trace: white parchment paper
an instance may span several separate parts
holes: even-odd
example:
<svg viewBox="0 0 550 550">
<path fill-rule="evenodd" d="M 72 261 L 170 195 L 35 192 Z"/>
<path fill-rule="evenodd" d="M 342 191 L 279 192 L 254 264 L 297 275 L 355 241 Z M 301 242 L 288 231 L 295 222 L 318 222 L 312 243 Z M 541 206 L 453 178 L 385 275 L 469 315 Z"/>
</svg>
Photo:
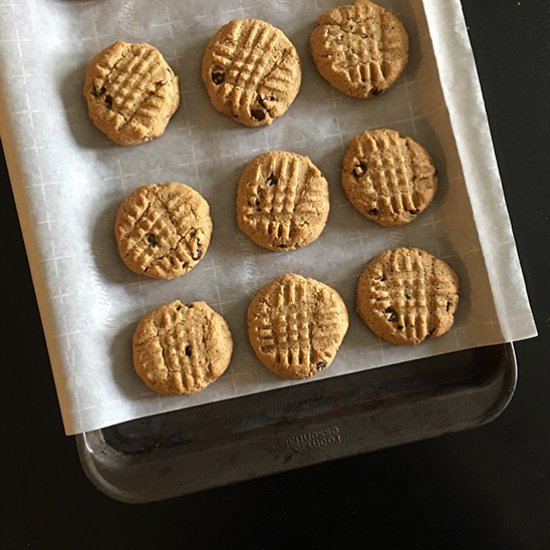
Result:
<svg viewBox="0 0 550 550">
<path fill-rule="evenodd" d="M 70 435 L 144 416 L 281 387 L 288 383 L 277 378 L 257 361 L 247 341 L 245 312 L 251 297 L 273 277 L 292 271 L 327 282 L 341 293 L 350 311 L 350 330 L 333 365 L 317 379 L 467 348 L 526 338 L 536 334 L 506 207 L 472 54 L 459 0 L 379 0 L 403 20 L 411 36 L 411 60 L 404 76 L 391 93 L 366 102 L 348 98 L 332 89 L 317 73 L 309 57 L 308 40 L 318 15 L 338 3 L 334 0 L 97 0 L 0 0 L 0 128 L 44 327 L 66 431 Z M 304 65 L 304 82 L 299 96 L 287 114 L 270 127 L 255 130 L 242 127 L 213 110 L 200 79 L 201 58 L 208 39 L 229 18 L 262 18 L 283 29 L 296 45 Z M 370 333 L 354 312 L 356 279 L 370 258 L 385 248 L 403 245 L 422 247 L 448 261 L 461 277 L 461 301 L 454 329 L 445 336 L 415 347 L 391 347 Z M 148 42 L 158 47 L 180 77 L 183 102 L 163 137 L 132 149 L 115 146 L 89 123 L 81 92 L 84 65 L 96 52 L 117 40 Z M 193 397 L 159 397 L 147 389 L 131 369 L 131 335 L 138 319 L 154 307 L 177 298 L 184 301 L 205 300 L 226 317 L 235 338 L 235 351 L 230 369 L 215 384 Z M 143 183 L 181 181 L 194 187 L 210 201 L 215 229 L 212 244 L 204 260 L 190 274 L 171 282 L 148 280 L 130 272 L 118 258 L 113 235 L 114 218 L 121 198 Z M 330 182 L 331 210 L 328 225 L 317 242 L 300 251 L 277 255 L 257 247 L 238 231 L 234 211 L 236 187 L 240 172 L 251 158 L 269 149 L 289 150 L 310 156 Z M 398 229 L 381 228 L 361 217 L 346 199 L 340 185 L 340 169 L 347 141 L 355 134 L 374 127 L 391 127 L 411 136 L 430 150 L 440 173 L 440 191 L 432 207 L 414 223 Z"/>
</svg>

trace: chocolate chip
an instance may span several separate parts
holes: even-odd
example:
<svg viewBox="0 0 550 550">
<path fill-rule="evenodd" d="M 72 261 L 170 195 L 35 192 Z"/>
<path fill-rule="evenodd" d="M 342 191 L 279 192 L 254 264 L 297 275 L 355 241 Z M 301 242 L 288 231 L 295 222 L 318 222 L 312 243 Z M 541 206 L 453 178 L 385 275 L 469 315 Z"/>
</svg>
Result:
<svg viewBox="0 0 550 550">
<path fill-rule="evenodd" d="M 419 209 L 415 209 L 413 210 L 409 210 L 409 213 L 412 215 L 417 215 L 421 212 L 420 211 Z"/>
<path fill-rule="evenodd" d="M 105 104 L 108 109 L 112 109 L 113 103 L 113 97 L 110 95 L 106 95 L 104 101 Z"/>
<path fill-rule="evenodd" d="M 389 307 L 385 309 L 385 313 L 389 315 L 388 320 L 391 322 L 397 321 L 397 314 L 395 310 L 391 307 Z"/>
<path fill-rule="evenodd" d="M 316 368 L 317 370 L 321 370 L 327 367 L 327 365 L 326 361 L 319 361 L 318 363 L 317 361 Z"/>
<path fill-rule="evenodd" d="M 147 241 L 153 246 L 158 246 L 158 241 L 155 235 L 153 234 L 149 234 L 147 237 Z"/>
<path fill-rule="evenodd" d="M 260 109 L 253 109 L 251 112 L 252 117 L 257 120 L 259 121 L 263 121 L 266 117 L 264 110 Z"/>
<path fill-rule="evenodd" d="M 379 210 L 377 208 L 373 208 L 368 211 L 369 214 L 375 216 L 379 214 Z"/>
<path fill-rule="evenodd" d="M 377 89 L 378 88 L 373 88 L 371 89 L 371 93 L 373 96 L 377 96 L 381 95 L 385 93 L 385 90 Z"/>
<path fill-rule="evenodd" d="M 397 330 L 402 331 L 404 328 L 404 326 L 402 325 L 398 325 L 397 328 Z"/>
<path fill-rule="evenodd" d="M 197 260 L 198 260 L 202 257 L 203 253 L 202 247 L 198 245 L 196 253 L 193 256 L 192 254 L 192 259 L 196 261 Z"/>
<path fill-rule="evenodd" d="M 222 84 L 225 80 L 225 72 L 223 68 L 219 66 L 214 66 L 211 73 L 211 78 L 214 83 L 214 84 L 218 85 Z"/>
<path fill-rule="evenodd" d="M 272 173 L 266 180 L 266 182 L 269 186 L 276 185 L 278 182 L 279 181 L 277 176 L 276 175 Z"/>
<path fill-rule="evenodd" d="M 106 92 L 106 90 L 105 86 L 102 86 L 98 91 L 97 87 L 94 86 L 94 87 L 91 93 L 96 97 L 98 97 L 102 95 Z"/>
<path fill-rule="evenodd" d="M 450 310 L 452 303 L 451 301 L 447 301 L 446 308 L 447 313 Z"/>
<path fill-rule="evenodd" d="M 185 348 L 185 355 L 188 357 L 190 357 L 192 353 L 192 350 L 190 345 L 187 345 Z"/>
<path fill-rule="evenodd" d="M 288 246 L 284 244 L 280 244 L 276 246 L 281 249 L 285 249 L 289 247 Z"/>
<path fill-rule="evenodd" d="M 366 172 L 368 168 L 367 164 L 363 161 L 360 161 L 354 168 L 353 173 L 356 177 L 359 177 L 363 176 Z"/>
</svg>

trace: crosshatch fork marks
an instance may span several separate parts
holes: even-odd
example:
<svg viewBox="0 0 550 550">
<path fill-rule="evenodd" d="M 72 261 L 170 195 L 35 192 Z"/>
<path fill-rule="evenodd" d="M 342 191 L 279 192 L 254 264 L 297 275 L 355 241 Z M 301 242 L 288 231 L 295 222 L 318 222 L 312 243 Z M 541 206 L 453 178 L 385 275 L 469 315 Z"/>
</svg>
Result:
<svg viewBox="0 0 550 550">
<path fill-rule="evenodd" d="M 365 132 L 353 138 L 345 155 L 342 176 L 342 184 L 351 203 L 366 217 L 384 226 L 400 226 L 415 220 L 432 202 L 437 192 L 437 173 L 429 153 L 415 141 L 389 129 L 380 129 Z"/>
<path fill-rule="evenodd" d="M 284 114 L 297 95 L 301 82 L 301 70 L 298 55 L 293 45 L 281 31 L 267 23 L 257 20 L 233 20 L 221 28 L 210 41 L 203 60 L 203 79 L 214 107 L 219 111 L 245 125 L 251 127 L 271 124 L 278 117 Z"/>
<path fill-rule="evenodd" d="M 210 242 L 212 227 L 208 204 L 200 194 L 191 188 L 181 183 L 168 183 L 147 185 L 139 188 L 127 197 L 120 206 L 115 226 L 115 233 L 121 258 L 129 268 L 138 273 L 154 278 L 169 279 L 183 275 L 189 271 L 204 257 Z"/>
<path fill-rule="evenodd" d="M 289 152 L 273 151 L 258 156 L 245 168 L 239 182 L 237 197 L 237 211 L 239 226 L 255 243 L 270 250 L 281 251 L 292 250 L 309 244 L 318 238 L 325 226 L 330 208 L 328 183 L 319 170 L 308 157 Z"/>
<path fill-rule="evenodd" d="M 134 367 L 137 373 L 150 388 L 163 395 L 190 395 L 203 389 L 219 377 L 228 368 L 233 348 L 232 336 L 224 319 L 204 302 L 194 302 L 190 304 L 184 304 L 177 300 L 151 311 L 140 320 L 133 335 L 133 351 Z"/>
<path fill-rule="evenodd" d="M 455 313 L 458 306 L 458 277 L 448 264 L 423 250 L 414 248 L 398 248 L 383 252 L 371 261 L 361 276 L 357 290 L 358 312 L 373 332 L 392 343 L 401 344 L 418 344 L 429 338 L 443 335 L 452 327 Z"/>
<path fill-rule="evenodd" d="M 297 379 L 310 377 L 324 370 L 331 364 L 348 328 L 348 317 L 345 305 L 338 293 L 323 283 L 294 274 L 289 274 L 275 280 L 258 293 L 249 306 L 248 315 L 249 338 L 256 353 L 263 364 L 284 378 Z"/>
<path fill-rule="evenodd" d="M 164 132 L 169 120 L 179 105 L 178 79 L 157 49 L 145 43 L 130 44 L 118 41 L 98 54 L 87 66 L 84 90 L 92 122 L 109 137 L 119 144 L 126 145 L 141 143 L 159 136 Z"/>
<path fill-rule="evenodd" d="M 343 5 L 327 11 L 320 16 L 318 26 L 311 35 L 311 48 L 314 61 L 321 75 L 340 91 L 348 95 L 362 99 L 385 93 L 396 81 L 404 70 L 408 61 L 409 40 L 407 32 L 400 20 L 383 8 L 371 2 L 356 2 L 355 5 Z"/>
</svg>

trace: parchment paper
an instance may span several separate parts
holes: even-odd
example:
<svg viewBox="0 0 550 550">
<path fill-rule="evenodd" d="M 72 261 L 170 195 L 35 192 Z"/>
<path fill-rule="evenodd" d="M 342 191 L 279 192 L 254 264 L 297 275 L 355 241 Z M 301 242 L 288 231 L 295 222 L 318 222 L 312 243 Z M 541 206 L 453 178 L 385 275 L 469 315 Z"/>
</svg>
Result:
<svg viewBox="0 0 550 550">
<path fill-rule="evenodd" d="M 504 199 L 479 85 L 459 0 L 379 0 L 403 20 L 411 36 L 411 60 L 404 76 L 389 94 L 366 102 L 348 98 L 332 89 L 317 73 L 309 57 L 308 40 L 318 15 L 338 3 L 334 0 L 114 0 L 92 1 L 48 0 L 0 0 L 1 134 L 37 294 L 66 432 L 74 434 L 149 415 L 281 387 L 288 383 L 277 378 L 257 361 L 247 341 L 245 311 L 252 296 L 265 284 L 282 273 L 295 272 L 324 281 L 341 292 L 350 312 L 350 330 L 333 365 L 317 379 L 452 351 L 530 337 L 536 334 Z M 262 18 L 283 29 L 296 45 L 303 63 L 304 81 L 301 92 L 288 113 L 269 128 L 245 129 L 213 110 L 200 79 L 200 63 L 208 38 L 230 18 Z M 415 347 L 390 347 L 372 334 L 354 313 L 357 278 L 368 260 L 383 249 L 403 245 L 422 247 L 448 261 L 461 277 L 461 301 L 454 329 L 445 336 Z M 162 139 L 127 149 L 115 146 L 89 123 L 81 92 L 84 65 L 96 52 L 118 39 L 149 42 L 159 48 L 180 77 L 183 103 Z M 122 197 L 144 183 L 181 180 L 198 190 L 210 201 L 215 229 L 210 250 L 198 267 L 182 278 L 169 282 L 148 280 L 130 272 L 118 258 L 113 235 L 114 217 Z M 326 229 L 317 242 L 300 251 L 280 255 L 259 249 L 237 230 L 234 209 L 236 186 L 241 171 L 251 158 L 269 149 L 289 150 L 310 156 L 330 182 L 331 212 Z M 235 350 L 231 366 L 222 378 L 197 396 L 165 398 L 152 394 L 136 376 L 131 365 L 131 335 L 139 318 L 154 307 L 177 298 L 184 301 L 205 300 L 226 318 L 234 335 Z M 430 150 L 440 173 L 440 190 L 434 204 L 417 221 L 399 229 L 384 229 L 361 217 L 346 199 L 340 185 L 340 167 L 347 142 L 355 134 L 374 127 L 391 127 L 413 137 Z"/>
</svg>

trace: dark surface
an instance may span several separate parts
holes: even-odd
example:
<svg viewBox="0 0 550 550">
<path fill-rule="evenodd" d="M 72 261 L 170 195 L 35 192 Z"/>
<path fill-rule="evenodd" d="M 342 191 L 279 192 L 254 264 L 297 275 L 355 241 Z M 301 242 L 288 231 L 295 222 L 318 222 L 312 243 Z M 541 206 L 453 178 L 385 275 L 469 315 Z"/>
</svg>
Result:
<svg viewBox="0 0 550 550">
<path fill-rule="evenodd" d="M 2 435 L 0 541 L 1 548 L 153 548 L 161 546 L 183 548 L 347 548 L 550 549 L 550 289 L 549 229 L 550 174 L 550 4 L 545 0 L 463 0 L 483 87 L 502 176 L 540 336 L 516 346 L 521 376 L 516 396 L 504 415 L 488 426 L 477 430 L 344 460 L 158 504 L 134 506 L 114 502 L 95 490 L 82 474 L 73 439 L 64 436 L 30 276 L 5 168 L 0 166 L 0 219 L 2 239 L 2 288 L 0 306 L 3 316 L 1 355 L 2 379 L 0 427 Z"/>
</svg>

